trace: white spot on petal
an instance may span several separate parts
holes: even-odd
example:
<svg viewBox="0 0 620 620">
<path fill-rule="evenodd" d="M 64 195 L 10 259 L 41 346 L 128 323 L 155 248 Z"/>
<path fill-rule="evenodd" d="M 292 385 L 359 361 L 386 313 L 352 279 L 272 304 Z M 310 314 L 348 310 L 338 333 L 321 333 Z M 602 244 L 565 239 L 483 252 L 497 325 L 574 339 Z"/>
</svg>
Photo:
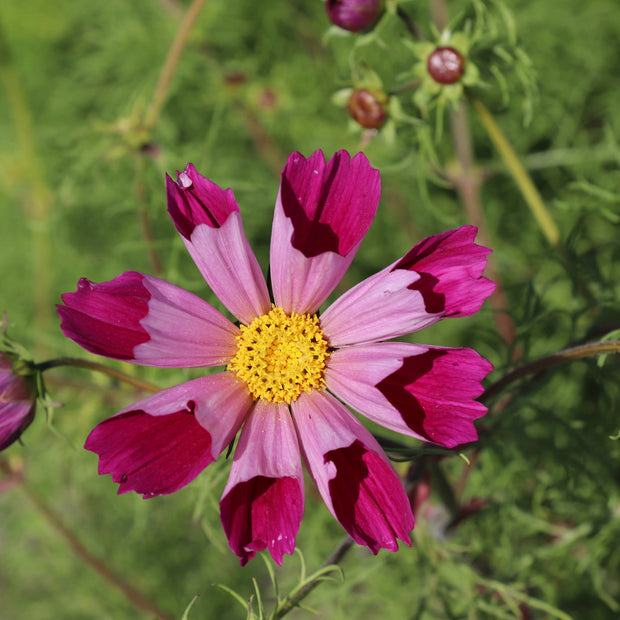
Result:
<svg viewBox="0 0 620 620">
<path fill-rule="evenodd" d="M 186 189 L 190 188 L 193 184 L 192 180 L 191 179 L 187 173 L 183 172 L 182 172 L 178 174 L 178 184 L 181 188 Z"/>
</svg>

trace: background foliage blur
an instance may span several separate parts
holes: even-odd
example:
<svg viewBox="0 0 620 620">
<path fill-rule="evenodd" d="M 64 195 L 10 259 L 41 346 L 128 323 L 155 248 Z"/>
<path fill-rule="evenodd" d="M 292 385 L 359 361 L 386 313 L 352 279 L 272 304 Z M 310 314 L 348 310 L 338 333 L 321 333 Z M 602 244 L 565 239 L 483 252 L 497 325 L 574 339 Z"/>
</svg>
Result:
<svg viewBox="0 0 620 620">
<path fill-rule="evenodd" d="M 11 334 L 33 352 L 37 361 L 65 355 L 88 355 L 61 335 L 53 304 L 83 276 L 102 282 L 127 269 L 155 273 L 214 302 L 166 214 L 164 178 L 189 162 L 222 187 L 232 187 L 242 210 L 246 231 L 263 267 L 267 265 L 270 224 L 281 169 L 290 151 L 364 150 L 382 177 L 382 199 L 376 220 L 341 289 L 394 261 L 424 236 L 469 222 L 454 181 L 463 173 L 480 185 L 482 215 L 507 305 L 504 313 L 488 306 L 475 317 L 444 322 L 419 334 L 419 342 L 475 348 L 495 364 L 492 382 L 520 363 L 599 338 L 619 328 L 620 118 L 620 11 L 615 0 L 513 0 L 496 10 L 512 10 L 519 48 L 530 57 L 539 90 L 525 90 L 518 74 L 506 71 L 507 103 L 494 81 L 478 92 L 530 172 L 561 233 L 560 247 L 550 246 L 473 112 L 466 116 L 476 159 L 468 170 L 456 156 L 447 115 L 441 138 L 425 151 L 418 124 L 395 122 L 392 135 L 364 133 L 333 100 L 334 93 L 353 84 L 351 65 L 372 67 L 389 91 L 417 60 L 401 41 L 409 36 L 397 19 L 385 23 L 385 38 L 356 48 L 352 36 L 325 35 L 329 26 L 321 0 L 264 1 L 208 0 L 191 33 L 161 109 L 145 127 L 160 71 L 188 3 L 175 0 L 72 2 L 65 0 L 3 0 L 0 10 L 0 311 L 7 311 Z M 620 536 L 619 442 L 609 438 L 620 431 L 618 358 L 579 360 L 534 377 L 497 397 L 482 424 L 481 448 L 470 469 L 458 456 L 429 462 L 431 496 L 418 512 L 414 547 L 373 557 L 360 547 L 352 550 L 342 563 L 345 581 L 320 585 L 306 602 L 324 618 L 548 618 L 613 619 L 620 611 Z M 81 449 L 87 433 L 99 421 L 137 399 L 137 393 L 83 370 L 55 369 L 45 375 L 52 398 L 62 403 L 49 427 L 41 414 L 22 440 L 5 453 L 12 467 L 90 550 L 176 618 L 198 593 L 190 618 L 242 618 L 246 614 L 230 595 L 211 585 L 222 582 L 249 599 L 255 577 L 268 610 L 272 592 L 264 563 L 258 558 L 241 570 L 220 528 L 217 505 L 229 465 L 222 459 L 181 492 L 145 502 L 134 494 L 117 497 L 111 478 L 97 476 L 96 456 Z M 0 617 L 16 619 L 143 618 L 120 594 L 84 565 L 6 475 L 0 482 Z M 306 514 L 297 540 L 309 570 L 317 569 L 344 535 L 308 484 Z M 189 377 L 186 371 L 142 369 L 111 364 L 166 387 Z M 433 2 L 402 1 L 401 5 L 429 37 Z M 484 507 L 451 528 L 444 485 L 460 504 Z M 275 572 L 283 592 L 296 584 L 299 558 L 288 558 Z M 496 328 L 497 315 L 508 316 L 515 332 L 512 344 Z M 405 114 L 419 117 L 409 93 L 400 96 Z M 472 8 L 468 1 L 448 1 L 450 15 Z M 290 617 L 311 617 L 298 609 Z M 410 463 L 396 465 L 404 475 Z"/>
</svg>

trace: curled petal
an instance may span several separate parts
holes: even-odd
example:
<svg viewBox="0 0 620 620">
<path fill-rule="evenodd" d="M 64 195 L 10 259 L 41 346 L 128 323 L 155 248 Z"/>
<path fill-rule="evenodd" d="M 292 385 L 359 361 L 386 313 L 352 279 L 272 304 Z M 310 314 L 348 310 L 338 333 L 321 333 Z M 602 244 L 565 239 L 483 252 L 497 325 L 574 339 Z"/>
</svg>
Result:
<svg viewBox="0 0 620 620">
<path fill-rule="evenodd" d="M 99 474 L 112 474 L 113 481 L 119 484 L 119 494 L 134 490 L 147 498 L 176 491 L 189 483 L 211 463 L 236 434 L 252 403 L 246 390 L 229 372 L 199 378 L 162 391 L 146 398 L 99 424 L 90 434 L 84 448 L 99 454 Z"/>
<path fill-rule="evenodd" d="M 149 312 L 148 303 L 152 295 L 143 284 L 143 275 L 136 272 L 125 272 L 110 281 L 96 284 L 83 277 L 79 280 L 77 291 L 72 293 L 65 293 L 61 297 L 66 306 L 57 306 L 62 323 L 61 328 L 65 335 L 90 352 L 121 360 L 134 360 L 134 347 L 150 340 L 150 336 L 140 322 Z"/>
<path fill-rule="evenodd" d="M 391 430 L 444 446 L 450 447 L 477 440 L 477 433 L 473 421 L 486 413 L 486 407 L 474 399 L 484 391 L 480 382 L 492 369 L 491 364 L 471 349 L 455 349 L 403 343 L 377 343 L 357 346 L 333 352 L 326 375 L 327 388 L 349 406 L 375 422 Z"/>
<path fill-rule="evenodd" d="M 326 309 L 321 318 L 322 327 L 332 346 L 336 347 L 395 338 L 424 328 L 443 318 L 465 316 L 477 312 L 483 302 L 494 290 L 495 285 L 481 275 L 486 265 L 486 256 L 490 251 L 473 243 L 476 229 L 470 225 L 459 229 L 424 239 L 403 258 L 353 287 Z"/>
<path fill-rule="evenodd" d="M 238 329 L 217 310 L 195 295 L 160 279 L 135 272 L 125 272 L 111 281 L 97 284 L 83 278 L 79 281 L 77 291 L 61 295 L 65 306 L 57 306 L 62 321 L 61 328 L 65 334 L 90 352 L 143 365 L 163 367 L 195 367 L 224 365 L 235 353 Z"/>
<path fill-rule="evenodd" d="M 288 312 L 306 313 L 316 311 L 341 279 L 353 258 L 374 217 L 380 196 L 380 183 L 378 171 L 372 168 L 363 154 L 357 154 L 352 160 L 346 151 L 339 151 L 326 163 L 322 151 L 316 151 L 308 160 L 298 153 L 291 154 L 282 173 L 281 183 L 275 209 L 271 243 L 271 276 L 276 304 Z"/>
<path fill-rule="evenodd" d="M 394 551 L 398 550 L 398 540 L 411 544 L 409 533 L 414 525 L 414 519 L 405 490 L 380 446 L 358 420 L 327 392 L 304 392 L 291 406 L 306 465 L 330 511 L 357 543 L 368 546 L 371 552 L 375 554 L 382 548 Z"/>
<path fill-rule="evenodd" d="M 304 503 L 303 478 L 300 455 L 294 428 L 288 407 L 284 404 L 274 404 L 259 400 L 243 428 L 235 454 L 229 478 L 220 505 L 222 523 L 232 549 L 240 558 L 242 567 L 259 551 L 267 548 L 276 562 L 281 566 L 284 553 L 292 554 L 295 547 L 295 538 L 302 520 Z"/>
<path fill-rule="evenodd" d="M 256 317 L 270 311 L 270 301 L 264 275 L 244 233 L 239 208 L 230 189 L 225 191 L 197 173 L 191 164 L 179 175 L 177 184 L 168 177 L 167 184 L 169 212 L 190 254 L 201 273 L 216 295 L 234 316 L 242 322 L 248 324 Z"/>
<path fill-rule="evenodd" d="M 166 175 L 166 184 L 168 207 L 169 212 L 180 234 L 190 241 L 194 228 L 200 224 L 205 224 L 216 229 L 223 225 L 231 213 L 240 211 L 231 189 L 224 190 L 198 173 L 190 162 L 182 173 L 177 173 L 177 183 L 168 175 Z"/>
</svg>

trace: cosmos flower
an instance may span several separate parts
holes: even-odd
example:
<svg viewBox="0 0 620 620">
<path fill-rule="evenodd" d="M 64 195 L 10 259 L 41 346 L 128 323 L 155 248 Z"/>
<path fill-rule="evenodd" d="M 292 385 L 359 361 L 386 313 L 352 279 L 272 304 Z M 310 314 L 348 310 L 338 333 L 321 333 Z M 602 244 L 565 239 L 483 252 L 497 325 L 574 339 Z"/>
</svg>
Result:
<svg viewBox="0 0 620 620">
<path fill-rule="evenodd" d="M 0 451 L 8 447 L 17 440 L 34 419 L 36 408 L 36 390 L 32 389 L 28 378 L 14 373 L 13 368 L 13 358 L 8 354 L 0 352 Z"/>
<path fill-rule="evenodd" d="M 293 152 L 285 166 L 275 207 L 270 250 L 270 272 L 273 297 L 245 236 L 239 208 L 230 189 L 224 190 L 196 172 L 190 163 L 175 181 L 167 176 L 168 210 L 194 262 L 215 294 L 238 321 L 238 326 L 198 296 L 160 279 L 131 271 L 99 284 L 81 278 L 76 292 L 64 294 L 59 308 L 64 334 L 92 353 L 144 365 L 163 367 L 226 367 L 222 370 L 152 394 L 96 426 L 84 446 L 99 455 L 99 474 L 111 474 L 121 493 L 133 490 L 147 497 L 172 493 L 189 483 L 238 437 L 229 478 L 220 503 L 221 520 L 230 545 L 243 564 L 266 547 L 279 565 L 284 553 L 292 554 L 304 509 L 303 462 L 330 511 L 355 541 L 376 554 L 381 548 L 397 551 L 399 539 L 409 545 L 414 520 L 406 492 L 382 448 L 347 406 L 378 424 L 408 436 L 450 447 L 477 439 L 473 421 L 487 410 L 473 399 L 482 392 L 480 382 L 492 366 L 472 350 L 385 341 L 416 331 L 447 317 L 475 314 L 495 286 L 482 276 L 489 250 L 474 244 L 475 228 L 468 226 L 427 238 L 394 263 L 350 289 L 318 316 L 319 309 L 344 275 L 373 220 L 380 196 L 380 176 L 361 153 L 352 158 L 342 150 L 327 162 L 319 150 L 307 159 Z"/>
</svg>

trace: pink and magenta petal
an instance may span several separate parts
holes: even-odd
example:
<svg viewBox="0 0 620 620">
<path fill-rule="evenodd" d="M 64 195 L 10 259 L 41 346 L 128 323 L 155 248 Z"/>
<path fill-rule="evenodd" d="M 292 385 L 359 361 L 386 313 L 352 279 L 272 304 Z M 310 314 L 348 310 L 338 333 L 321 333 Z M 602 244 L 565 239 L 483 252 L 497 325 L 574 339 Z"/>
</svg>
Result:
<svg viewBox="0 0 620 620">
<path fill-rule="evenodd" d="M 230 189 L 225 191 L 196 172 L 193 166 L 189 165 L 184 172 L 179 174 L 177 183 L 168 177 L 167 185 L 169 212 L 189 252 L 201 273 L 216 295 L 234 316 L 242 322 L 248 324 L 256 317 L 270 311 L 270 300 L 264 276 L 245 236 L 238 206 Z"/>
<path fill-rule="evenodd" d="M 298 153 L 291 154 L 282 173 L 281 183 L 275 209 L 271 243 L 271 276 L 276 304 L 288 312 L 308 313 L 316 311 L 339 282 L 352 260 L 374 217 L 380 196 L 380 183 L 378 171 L 372 168 L 363 154 L 358 154 L 351 159 L 347 151 L 339 151 L 326 163 L 322 151 L 316 151 L 308 160 Z"/>
<path fill-rule="evenodd" d="M 292 554 L 295 547 L 295 540 L 303 515 L 304 501 L 303 478 L 299 448 L 288 406 L 259 400 L 243 428 L 235 454 L 228 482 L 220 504 L 221 520 L 232 550 L 238 555 L 243 566 L 259 551 L 268 549 L 276 563 L 282 565 L 283 553 Z"/>
<path fill-rule="evenodd" d="M 441 313 L 447 317 L 463 317 L 476 313 L 495 288 L 495 284 L 482 276 L 487 264 L 487 256 L 492 250 L 475 244 L 474 240 L 477 233 L 476 227 L 470 225 L 426 238 L 419 243 L 392 268 L 414 271 L 420 274 L 421 278 L 410 287 L 422 293 L 427 311 L 431 313 Z"/>
<path fill-rule="evenodd" d="M 486 407 L 475 400 L 483 391 L 480 381 L 492 370 L 491 364 L 471 349 L 454 349 L 402 343 L 378 343 L 342 349 L 332 353 L 326 375 L 327 388 L 349 406 L 376 423 L 400 433 L 447 447 L 451 447 L 476 440 L 477 432 L 473 422 L 486 413 Z"/>
<path fill-rule="evenodd" d="M 327 392 L 305 392 L 292 405 L 293 416 L 306 464 L 327 506 L 346 531 L 357 543 L 368 546 L 371 552 L 375 554 L 382 548 L 394 551 L 398 550 L 398 540 L 411 544 L 409 533 L 415 524 L 410 504 L 402 484 L 380 446 L 365 427 L 333 397 Z"/>
<path fill-rule="evenodd" d="M 150 336 L 140 322 L 149 312 L 148 305 L 151 295 L 143 283 L 144 276 L 136 272 L 125 272 L 110 281 L 96 284 L 85 278 L 79 279 L 77 292 L 67 293 L 61 296 L 65 306 L 57 306 L 59 315 L 62 320 L 61 328 L 65 335 L 90 352 L 121 360 L 134 360 L 134 347 L 150 340 Z"/>
<path fill-rule="evenodd" d="M 213 228 L 217 228 L 223 225 L 231 213 L 240 211 L 231 189 L 224 190 L 198 173 L 190 162 L 182 173 L 177 172 L 177 183 L 168 175 L 166 175 L 166 184 L 168 208 L 169 213 L 179 232 L 183 237 L 189 240 L 195 227 L 201 224 L 205 224 Z"/>
<path fill-rule="evenodd" d="M 238 328 L 205 301 L 187 291 L 160 279 L 135 272 L 125 272 L 111 281 L 97 284 L 83 278 L 79 281 L 77 291 L 61 296 L 66 306 L 57 306 L 62 320 L 61 328 L 65 334 L 90 352 L 143 365 L 165 367 L 190 367 L 217 366 L 226 364 L 235 353 Z"/>
<path fill-rule="evenodd" d="M 112 474 L 113 481 L 119 484 L 119 495 L 133 490 L 147 498 L 176 491 L 189 483 L 211 463 L 236 434 L 251 404 L 248 393 L 227 373 L 202 377 L 157 393 L 142 400 L 101 423 L 92 431 L 86 441 L 85 448 L 99 455 L 99 474 Z M 211 427 L 205 427 L 205 421 L 215 421 Z M 223 409 L 222 405 L 234 404 L 230 410 Z"/>
<path fill-rule="evenodd" d="M 486 256 L 490 250 L 472 243 L 476 230 L 472 225 L 425 239 L 400 260 L 355 286 L 333 303 L 322 315 L 321 326 L 333 347 L 391 339 L 422 329 L 443 318 L 465 316 L 477 312 L 483 302 L 494 290 L 495 285 L 481 275 L 486 265 Z"/>
</svg>

